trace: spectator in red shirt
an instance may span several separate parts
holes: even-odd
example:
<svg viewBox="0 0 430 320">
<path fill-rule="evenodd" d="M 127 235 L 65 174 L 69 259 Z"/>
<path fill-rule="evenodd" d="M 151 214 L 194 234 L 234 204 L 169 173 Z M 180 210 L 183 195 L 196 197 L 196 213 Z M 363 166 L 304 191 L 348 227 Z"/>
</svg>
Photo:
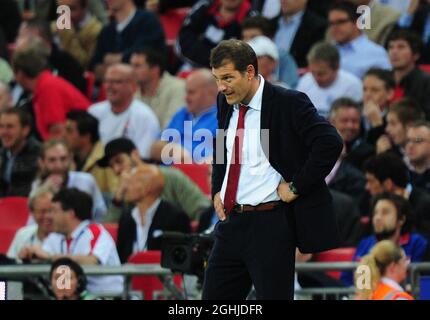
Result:
<svg viewBox="0 0 430 320">
<path fill-rule="evenodd" d="M 33 94 L 32 100 L 37 129 L 44 140 L 51 138 L 63 138 L 65 134 L 65 129 L 66 115 L 69 111 L 76 110 L 85 110 L 89 107 L 90 103 L 86 97 L 77 89 L 63 78 L 55 76 L 52 72 L 48 70 L 47 55 L 41 47 L 36 45 L 30 45 L 16 50 L 12 58 L 12 62 L 15 74 L 16 81 L 25 89 L 29 91 Z"/>
</svg>

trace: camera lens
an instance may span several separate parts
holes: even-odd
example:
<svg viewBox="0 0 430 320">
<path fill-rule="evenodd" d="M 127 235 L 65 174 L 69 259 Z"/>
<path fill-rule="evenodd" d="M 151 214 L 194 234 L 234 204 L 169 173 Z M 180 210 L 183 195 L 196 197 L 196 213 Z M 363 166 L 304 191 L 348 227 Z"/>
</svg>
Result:
<svg viewBox="0 0 430 320">
<path fill-rule="evenodd" d="M 186 261 L 187 257 L 187 253 L 184 247 L 177 247 L 172 250 L 172 258 L 175 264 L 179 264 L 179 265 L 183 264 Z"/>
</svg>

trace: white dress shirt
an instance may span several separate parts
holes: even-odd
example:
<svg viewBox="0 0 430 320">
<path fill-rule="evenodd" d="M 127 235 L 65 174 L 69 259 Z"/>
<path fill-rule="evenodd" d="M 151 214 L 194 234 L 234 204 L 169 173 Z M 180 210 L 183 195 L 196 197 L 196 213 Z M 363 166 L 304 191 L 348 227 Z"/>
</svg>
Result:
<svg viewBox="0 0 430 320">
<path fill-rule="evenodd" d="M 260 140 L 261 114 L 262 97 L 264 85 L 264 78 L 259 74 L 260 84 L 258 89 L 248 105 L 249 108 L 245 115 L 245 126 L 242 150 L 242 161 L 238 186 L 236 201 L 239 204 L 257 205 L 266 202 L 280 200 L 277 189 L 282 177 L 270 164 L 263 151 Z M 226 140 L 227 158 L 227 167 L 221 190 L 221 200 L 224 202 L 230 163 L 231 161 L 233 144 L 237 126 L 239 111 L 239 105 L 233 105 L 234 110 L 230 120 L 227 132 Z"/>
<path fill-rule="evenodd" d="M 38 224 L 31 225 L 25 226 L 21 228 L 17 231 L 13 240 L 8 250 L 7 255 L 10 258 L 14 258 L 14 259 L 18 258 L 18 255 L 21 249 L 25 246 L 35 245 L 40 246 L 42 245 L 42 241 L 38 238 L 37 234 L 38 228 Z"/>
<path fill-rule="evenodd" d="M 133 209 L 131 214 L 136 224 L 136 240 L 133 245 L 133 253 L 139 252 L 147 250 L 147 245 L 150 227 L 152 223 L 153 218 L 157 210 L 161 200 L 157 199 L 148 209 L 145 215 L 145 222 L 142 226 L 140 212 L 138 206 Z"/>
</svg>

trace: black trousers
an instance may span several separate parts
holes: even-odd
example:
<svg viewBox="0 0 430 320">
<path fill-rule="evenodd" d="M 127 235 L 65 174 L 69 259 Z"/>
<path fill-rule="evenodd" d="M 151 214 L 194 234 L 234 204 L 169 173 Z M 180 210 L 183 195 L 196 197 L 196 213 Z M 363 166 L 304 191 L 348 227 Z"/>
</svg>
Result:
<svg viewBox="0 0 430 320">
<path fill-rule="evenodd" d="M 226 220 L 218 223 L 215 228 L 215 241 L 205 273 L 202 299 L 207 300 L 245 300 L 253 284 L 256 291 L 257 299 L 294 299 L 295 244 L 294 223 L 293 213 L 290 205 L 284 204 L 272 211 L 257 211 L 241 213 L 232 213 L 228 215 Z"/>
</svg>

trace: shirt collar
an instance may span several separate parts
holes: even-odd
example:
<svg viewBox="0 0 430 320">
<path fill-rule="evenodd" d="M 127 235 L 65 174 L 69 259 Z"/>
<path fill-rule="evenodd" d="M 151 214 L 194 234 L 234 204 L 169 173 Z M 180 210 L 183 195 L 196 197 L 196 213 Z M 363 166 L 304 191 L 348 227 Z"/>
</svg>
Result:
<svg viewBox="0 0 430 320">
<path fill-rule="evenodd" d="M 261 110 L 262 97 L 263 93 L 264 85 L 265 81 L 263 77 L 260 75 L 259 74 L 260 83 L 258 88 L 256 92 L 250 102 L 247 106 L 252 109 L 259 111 Z M 239 107 L 239 104 L 237 104 L 233 107 L 236 109 L 240 108 Z"/>
<path fill-rule="evenodd" d="M 89 220 L 84 220 L 77 226 L 71 234 L 71 237 L 73 240 L 76 239 L 83 230 L 90 224 Z"/>
<path fill-rule="evenodd" d="M 401 291 L 403 292 L 404 290 L 403 289 L 398 283 L 391 279 L 386 277 L 382 277 L 381 279 L 382 283 L 383 283 L 391 287 L 396 290 Z"/>
<path fill-rule="evenodd" d="M 134 9 L 127 17 L 125 20 L 120 23 L 117 23 L 116 28 L 117 32 L 122 32 L 127 26 L 133 18 L 136 12 L 136 9 Z"/>
<path fill-rule="evenodd" d="M 286 25 L 287 25 L 291 23 L 300 23 L 304 14 L 304 10 L 303 10 L 296 13 L 290 17 L 286 21 L 284 18 L 280 20 Z"/>
<path fill-rule="evenodd" d="M 147 223 L 151 223 L 161 201 L 161 200 L 159 197 L 148 209 L 145 215 L 145 219 Z M 137 226 L 141 226 L 140 213 L 138 207 L 135 207 L 132 212 L 132 216 L 137 225 Z"/>
</svg>

